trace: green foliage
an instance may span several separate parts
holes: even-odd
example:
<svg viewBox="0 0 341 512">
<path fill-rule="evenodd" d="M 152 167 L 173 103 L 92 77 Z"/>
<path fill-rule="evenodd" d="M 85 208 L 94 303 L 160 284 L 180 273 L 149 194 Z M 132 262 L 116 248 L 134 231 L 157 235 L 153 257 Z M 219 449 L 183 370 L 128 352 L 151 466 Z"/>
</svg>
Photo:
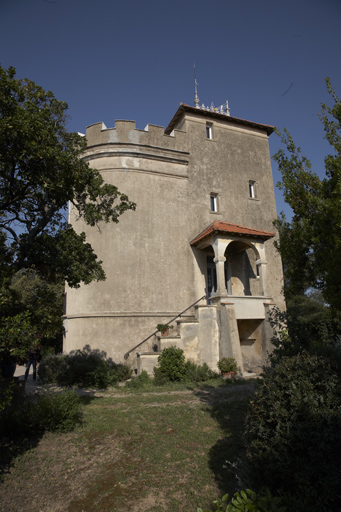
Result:
<svg viewBox="0 0 341 512">
<path fill-rule="evenodd" d="M 77 133 L 67 133 L 66 126 L 68 105 L 64 102 L 58 101 L 50 91 L 46 91 L 28 79 L 20 80 L 15 78 L 15 68 L 6 70 L 0 67 L 0 301 L 0 357 L 23 362 L 23 355 L 36 340 L 36 334 L 43 343 L 60 349 L 62 332 L 62 295 L 65 281 L 72 287 L 78 287 L 80 283 L 106 279 L 101 263 L 83 233 L 76 233 L 66 220 L 66 207 L 69 202 L 75 215 L 91 226 L 104 222 L 118 222 L 119 216 L 127 210 L 135 210 L 135 205 L 113 185 L 105 184 L 99 172 L 91 168 L 81 157 L 86 145 L 86 139 Z"/>
<path fill-rule="evenodd" d="M 143 388 L 150 387 L 152 384 L 152 380 L 148 374 L 144 369 L 137 377 L 132 379 L 126 383 L 125 388 L 128 389 L 135 390 Z"/>
<path fill-rule="evenodd" d="M 48 346 L 56 350 L 61 350 L 62 338 L 63 284 L 50 284 L 45 282 L 35 272 L 28 270 L 15 274 L 9 287 L 5 286 L 0 287 L 0 360 L 12 360 L 21 365 L 26 362 L 29 349 L 40 343 L 45 347 L 43 354 L 47 351 Z"/>
<path fill-rule="evenodd" d="M 217 364 L 218 369 L 222 372 L 236 372 L 237 370 L 237 364 L 235 359 L 230 357 L 231 358 L 224 357 L 220 359 Z"/>
<path fill-rule="evenodd" d="M 0 430 L 2 435 L 11 436 L 9 437 L 33 435 L 46 431 L 55 432 L 67 432 L 73 430 L 82 420 L 82 414 L 81 403 L 75 392 L 71 391 L 66 391 L 59 394 L 53 394 L 45 393 L 42 395 L 25 395 L 21 402 L 14 401 L 0 414 Z"/>
<path fill-rule="evenodd" d="M 284 356 L 291 356 L 306 351 L 310 353 L 319 353 L 323 346 L 332 345 L 334 334 L 337 329 L 330 313 L 330 309 L 313 297 L 304 295 L 291 298 L 288 302 L 286 311 L 281 311 L 276 307 L 272 308 L 269 315 L 269 320 L 274 332 L 272 339 L 272 343 L 275 348 L 270 358 L 274 364 L 277 358 Z"/>
<path fill-rule="evenodd" d="M 71 391 L 64 391 L 63 393 L 55 395 L 44 393 L 38 402 L 38 410 L 37 412 L 38 422 L 45 430 L 52 431 L 65 432 L 73 430 L 77 424 L 81 422 L 82 417 L 81 404 L 75 392 Z"/>
<path fill-rule="evenodd" d="M 20 80 L 15 78 L 15 68 L 6 69 L 0 68 L 0 244 L 7 248 L 0 266 L 5 276 L 8 265 L 13 272 L 25 268 L 32 268 L 49 281 L 59 282 L 64 279 L 72 286 L 76 286 L 82 281 L 86 283 L 97 279 L 104 279 L 104 272 L 90 245 L 86 243 L 84 233 L 78 234 L 65 222 L 65 209 L 68 200 L 76 213 L 89 225 L 93 226 L 101 222 L 118 222 L 118 217 L 125 211 L 136 207 L 113 185 L 105 184 L 99 172 L 90 168 L 87 162 L 81 159 L 82 153 L 86 147 L 86 140 L 77 133 L 69 133 L 66 129 L 68 104 L 57 100 L 50 91 L 46 91 L 28 79 Z"/>
<path fill-rule="evenodd" d="M 173 326 L 171 326 L 167 324 L 158 324 L 157 326 L 157 330 L 161 332 L 163 334 L 169 330 L 169 329 L 173 329 Z"/>
<path fill-rule="evenodd" d="M 21 271 L 14 275 L 11 284 L 11 290 L 15 291 L 20 301 L 20 306 L 23 311 L 29 311 L 32 325 L 36 326 L 40 336 L 40 341 L 43 347 L 52 347 L 57 352 L 62 351 L 62 339 L 63 333 L 62 328 L 63 324 L 62 322 L 64 295 L 64 282 L 50 283 L 42 279 L 37 273 L 32 270 L 25 271 Z M 47 354 L 47 348 L 41 352 Z"/>
<path fill-rule="evenodd" d="M 29 312 L 23 312 L 12 316 L 2 316 L 0 319 L 0 360 L 7 363 L 7 362 L 14 361 L 18 364 L 25 364 L 30 348 L 38 345 L 39 341 L 36 327 L 31 323 L 31 316 Z"/>
<path fill-rule="evenodd" d="M 339 473 L 339 463 L 341 455 L 341 358 L 337 350 L 330 348 L 329 356 L 312 356 L 306 353 L 290 357 L 281 356 L 274 368 L 267 368 L 251 403 L 246 422 L 246 436 L 249 460 L 258 478 L 260 486 L 268 486 L 272 492 L 283 491 L 291 504 L 291 509 L 300 512 L 315 510 L 329 512 L 338 511 L 341 497 Z"/>
<path fill-rule="evenodd" d="M 159 374 L 162 376 L 167 377 L 167 380 L 173 381 L 177 381 L 184 380 L 186 375 L 185 361 L 185 357 L 183 351 L 179 348 L 173 347 L 169 347 L 164 349 L 159 357 L 158 356 L 159 369 L 156 373 L 156 375 L 154 371 L 155 378 Z"/>
<path fill-rule="evenodd" d="M 248 488 L 246 491 L 241 490 L 234 495 L 230 501 L 228 500 L 229 496 L 227 493 L 222 499 L 215 500 L 214 503 L 215 507 L 215 512 L 286 512 L 287 508 L 283 503 L 283 498 L 272 496 L 270 492 L 258 494 Z M 197 512 L 204 512 L 201 508 L 197 508 Z"/>
<path fill-rule="evenodd" d="M 170 382 L 170 378 L 169 378 L 168 374 L 162 372 L 162 370 L 158 367 L 154 367 L 153 371 L 154 375 L 154 379 L 153 383 L 157 386 L 162 386 Z"/>
<path fill-rule="evenodd" d="M 206 362 L 201 365 L 197 365 L 190 361 L 186 361 L 185 366 L 186 375 L 185 380 L 188 382 L 192 382 L 196 383 L 203 382 L 216 378 L 218 378 L 218 374 L 209 368 Z"/>
<path fill-rule="evenodd" d="M 217 377 L 218 375 L 210 369 L 206 363 L 200 366 L 190 361 L 185 361 L 185 357 L 182 349 L 174 347 L 170 347 L 164 349 L 158 359 L 159 366 L 154 368 L 154 383 L 157 385 L 163 385 L 170 381 L 203 382 Z"/>
<path fill-rule="evenodd" d="M 283 191 L 285 200 L 293 210 L 293 217 L 291 223 L 287 222 L 283 214 L 275 223 L 279 231 L 281 241 L 277 245 L 283 259 L 285 275 L 285 293 L 287 300 L 296 295 L 301 295 L 309 288 L 321 290 L 325 302 L 330 305 L 335 315 L 340 314 L 341 308 L 341 274 L 339 270 L 341 266 L 341 211 L 340 207 L 341 189 L 341 102 L 331 87 L 330 80 L 326 78 L 327 88 L 333 100 L 332 106 L 322 105 L 322 112 L 320 116 L 325 132 L 325 137 L 330 144 L 332 153 L 325 158 L 325 176 L 322 180 L 312 170 L 309 160 L 301 155 L 301 150 L 295 144 L 289 133 L 285 130 L 282 139 L 287 151 L 281 149 L 273 156 L 283 177 L 279 186 Z"/>
<path fill-rule="evenodd" d="M 0 374 L 0 412 L 4 409 L 10 404 L 13 397 L 13 391 L 14 381 L 8 382 L 4 381 Z"/>
<path fill-rule="evenodd" d="M 74 354 L 68 355 L 51 355 L 46 357 L 40 364 L 38 370 L 38 376 L 45 382 L 58 384 L 62 386 L 79 386 L 89 388 L 106 388 L 114 385 L 121 381 L 127 380 L 131 375 L 131 370 L 128 366 L 121 364 L 116 364 L 104 359 L 98 355 L 79 351 Z"/>
<path fill-rule="evenodd" d="M 65 371 L 66 365 L 66 355 L 62 355 L 60 354 L 56 355 L 52 354 L 47 356 L 43 359 L 39 365 L 38 370 L 38 375 L 42 382 L 52 384 L 57 384 L 59 376 Z"/>
</svg>

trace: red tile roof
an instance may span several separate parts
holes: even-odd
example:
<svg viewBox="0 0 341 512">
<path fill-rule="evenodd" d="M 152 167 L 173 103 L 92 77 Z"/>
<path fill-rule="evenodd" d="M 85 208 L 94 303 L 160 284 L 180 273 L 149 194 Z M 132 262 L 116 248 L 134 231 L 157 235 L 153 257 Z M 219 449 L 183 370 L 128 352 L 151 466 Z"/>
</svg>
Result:
<svg viewBox="0 0 341 512">
<path fill-rule="evenodd" d="M 207 111 L 200 108 L 193 107 L 185 104 L 181 103 L 169 124 L 165 130 L 165 134 L 169 135 L 181 119 L 185 112 L 206 117 L 213 119 L 218 119 L 227 123 L 235 124 L 251 128 L 255 128 L 266 132 L 268 136 L 274 131 L 275 127 L 270 125 L 262 124 L 249 121 L 222 114 L 218 112 Z"/>
<path fill-rule="evenodd" d="M 265 240 L 274 237 L 275 233 L 260 230 L 246 227 L 221 221 L 215 221 L 209 226 L 195 238 L 190 242 L 190 245 L 195 245 L 210 235 L 214 233 L 228 234 L 265 239 Z"/>
</svg>

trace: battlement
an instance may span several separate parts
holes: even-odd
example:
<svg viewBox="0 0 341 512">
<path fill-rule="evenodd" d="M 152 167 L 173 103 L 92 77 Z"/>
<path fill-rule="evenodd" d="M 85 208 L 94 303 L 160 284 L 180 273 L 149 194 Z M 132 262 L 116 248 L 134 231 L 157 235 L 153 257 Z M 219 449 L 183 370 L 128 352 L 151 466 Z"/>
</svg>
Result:
<svg viewBox="0 0 341 512">
<path fill-rule="evenodd" d="M 144 130 L 136 129 L 135 121 L 119 120 L 115 120 L 115 128 L 107 128 L 103 122 L 96 123 L 86 128 L 86 136 L 88 147 L 111 144 L 134 144 L 138 145 L 149 146 L 178 151 L 187 151 L 187 134 L 182 131 L 176 130 L 170 135 L 166 135 L 163 127 L 150 124 L 148 124 Z"/>
</svg>

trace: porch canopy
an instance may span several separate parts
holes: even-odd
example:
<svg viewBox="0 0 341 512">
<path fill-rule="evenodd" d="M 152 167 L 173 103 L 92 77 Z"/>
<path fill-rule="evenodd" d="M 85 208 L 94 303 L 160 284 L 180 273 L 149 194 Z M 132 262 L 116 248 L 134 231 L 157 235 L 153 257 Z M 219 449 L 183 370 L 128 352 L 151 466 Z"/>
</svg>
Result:
<svg viewBox="0 0 341 512">
<path fill-rule="evenodd" d="M 243 237 L 249 237 L 267 240 L 275 236 L 275 233 L 246 227 L 239 225 L 216 220 L 190 242 L 190 246 L 199 246 L 203 240 L 207 238 L 213 234 L 229 234 L 238 236 Z"/>
<path fill-rule="evenodd" d="M 275 233 L 243 226 L 222 221 L 216 220 L 191 241 L 190 245 L 198 249 L 204 249 L 211 246 L 214 252 L 214 261 L 216 269 L 217 281 L 217 286 L 216 295 L 222 297 L 233 294 L 231 280 L 232 271 L 228 272 L 229 278 L 226 282 L 225 269 L 226 255 L 228 246 L 233 247 L 233 244 L 237 248 L 239 253 L 246 249 L 251 249 L 254 255 L 257 272 L 257 276 L 260 281 L 261 289 L 259 294 L 266 295 L 266 282 L 265 269 L 266 263 L 264 242 L 275 236 Z M 250 291 L 247 295 L 253 295 Z"/>
</svg>

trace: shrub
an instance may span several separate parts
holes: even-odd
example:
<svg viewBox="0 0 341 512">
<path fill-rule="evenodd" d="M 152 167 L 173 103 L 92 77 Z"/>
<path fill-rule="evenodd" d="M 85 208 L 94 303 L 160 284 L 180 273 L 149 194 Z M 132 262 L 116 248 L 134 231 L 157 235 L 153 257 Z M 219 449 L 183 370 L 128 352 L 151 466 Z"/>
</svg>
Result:
<svg viewBox="0 0 341 512">
<path fill-rule="evenodd" d="M 154 374 L 156 378 L 160 377 L 172 381 L 177 381 L 184 380 L 186 376 L 185 357 L 182 349 L 174 347 L 170 347 L 164 349 L 161 354 L 158 358 L 159 368 Z"/>
<path fill-rule="evenodd" d="M 231 357 L 227 358 L 228 357 L 223 357 L 218 361 L 217 366 L 220 371 L 226 373 L 232 372 L 236 372 L 238 368 L 237 367 L 237 363 L 235 359 Z"/>
<path fill-rule="evenodd" d="M 47 355 L 40 363 L 38 369 L 38 375 L 40 379 L 44 382 L 52 384 L 58 384 L 58 376 L 62 373 L 63 369 L 66 365 L 66 355 Z"/>
<path fill-rule="evenodd" d="M 206 362 L 201 365 L 197 365 L 190 361 L 186 361 L 185 365 L 186 373 L 186 381 L 193 382 L 203 382 L 220 377 L 217 373 L 210 369 Z"/>
<path fill-rule="evenodd" d="M 62 386 L 72 386 L 76 385 L 91 388 L 105 388 L 116 384 L 120 381 L 127 380 L 131 375 L 131 370 L 128 366 L 121 364 L 116 364 L 103 359 L 98 354 L 90 354 L 80 351 L 71 355 L 47 356 L 42 362 L 39 367 L 38 372 L 39 377 L 45 382 L 50 383 L 56 383 Z"/>
<path fill-rule="evenodd" d="M 287 512 L 287 507 L 283 505 L 283 498 L 272 496 L 270 492 L 258 494 L 248 488 L 246 491 L 236 492 L 231 501 L 227 501 L 229 496 L 227 493 L 224 497 L 213 502 L 215 506 L 215 512 Z M 204 512 L 200 507 L 196 512 Z"/>
<path fill-rule="evenodd" d="M 154 382 L 153 380 L 154 385 L 159 386 L 165 385 L 166 384 L 170 382 L 169 376 L 167 374 L 163 373 L 161 369 L 158 367 L 154 367 L 153 371 L 154 373 Z"/>
<path fill-rule="evenodd" d="M 112 375 L 116 374 L 115 375 L 116 382 L 123 382 L 131 378 L 132 374 L 132 370 L 128 365 L 122 364 L 117 364 L 113 363 L 111 367 L 111 369 Z"/>
<path fill-rule="evenodd" d="M 65 392 L 55 395 L 46 393 L 37 401 L 37 410 L 38 424 L 40 424 L 44 430 L 50 431 L 67 432 L 72 430 L 82 421 L 82 415 L 81 404 L 79 399 L 74 391 L 63 391 Z"/>
<path fill-rule="evenodd" d="M 337 334 L 340 330 L 337 317 L 333 318 L 332 312 L 324 303 L 312 297 L 303 295 L 292 297 L 287 301 L 287 311 L 281 311 L 278 307 L 274 307 L 270 310 L 269 317 L 269 321 L 273 329 L 273 335 L 271 339 L 274 349 L 270 357 L 272 363 L 276 363 L 281 357 L 297 355 L 305 351 L 311 354 L 319 353 L 322 348 L 333 347 L 333 339 L 337 338 Z"/>
<path fill-rule="evenodd" d="M 125 387 L 128 389 L 138 389 L 151 386 L 152 382 L 151 378 L 145 370 L 143 370 L 140 375 L 127 382 Z"/>
<path fill-rule="evenodd" d="M 80 401 L 74 391 L 66 391 L 59 394 L 27 395 L 18 403 L 17 401 L 6 408 L 1 415 L 1 431 L 2 435 L 15 436 L 20 436 L 41 433 L 45 431 L 67 432 L 73 430 L 82 420 L 82 413 Z"/>
<path fill-rule="evenodd" d="M 328 512 L 339 510 L 341 495 L 339 466 L 341 454 L 341 391 L 340 374 L 329 358 L 321 356 L 311 356 L 306 353 L 291 357 L 283 357 L 273 369 L 267 368 L 263 374 L 263 378 L 251 404 L 246 420 L 246 436 L 249 459 L 258 477 L 260 484 L 269 487 L 273 493 L 280 489 L 290 496 L 292 510 L 298 511 L 315 510 Z"/>
<path fill-rule="evenodd" d="M 164 349 L 158 359 L 159 366 L 154 368 L 154 384 L 159 385 L 163 385 L 170 381 L 202 382 L 218 377 L 218 374 L 211 370 L 206 363 L 200 366 L 190 361 L 185 361 L 185 357 L 182 349 L 174 347 L 171 347 Z"/>
<path fill-rule="evenodd" d="M 3 379 L 1 375 L 0 376 L 0 412 L 7 407 L 10 403 L 13 397 L 13 391 L 14 381 L 7 382 Z"/>
</svg>

